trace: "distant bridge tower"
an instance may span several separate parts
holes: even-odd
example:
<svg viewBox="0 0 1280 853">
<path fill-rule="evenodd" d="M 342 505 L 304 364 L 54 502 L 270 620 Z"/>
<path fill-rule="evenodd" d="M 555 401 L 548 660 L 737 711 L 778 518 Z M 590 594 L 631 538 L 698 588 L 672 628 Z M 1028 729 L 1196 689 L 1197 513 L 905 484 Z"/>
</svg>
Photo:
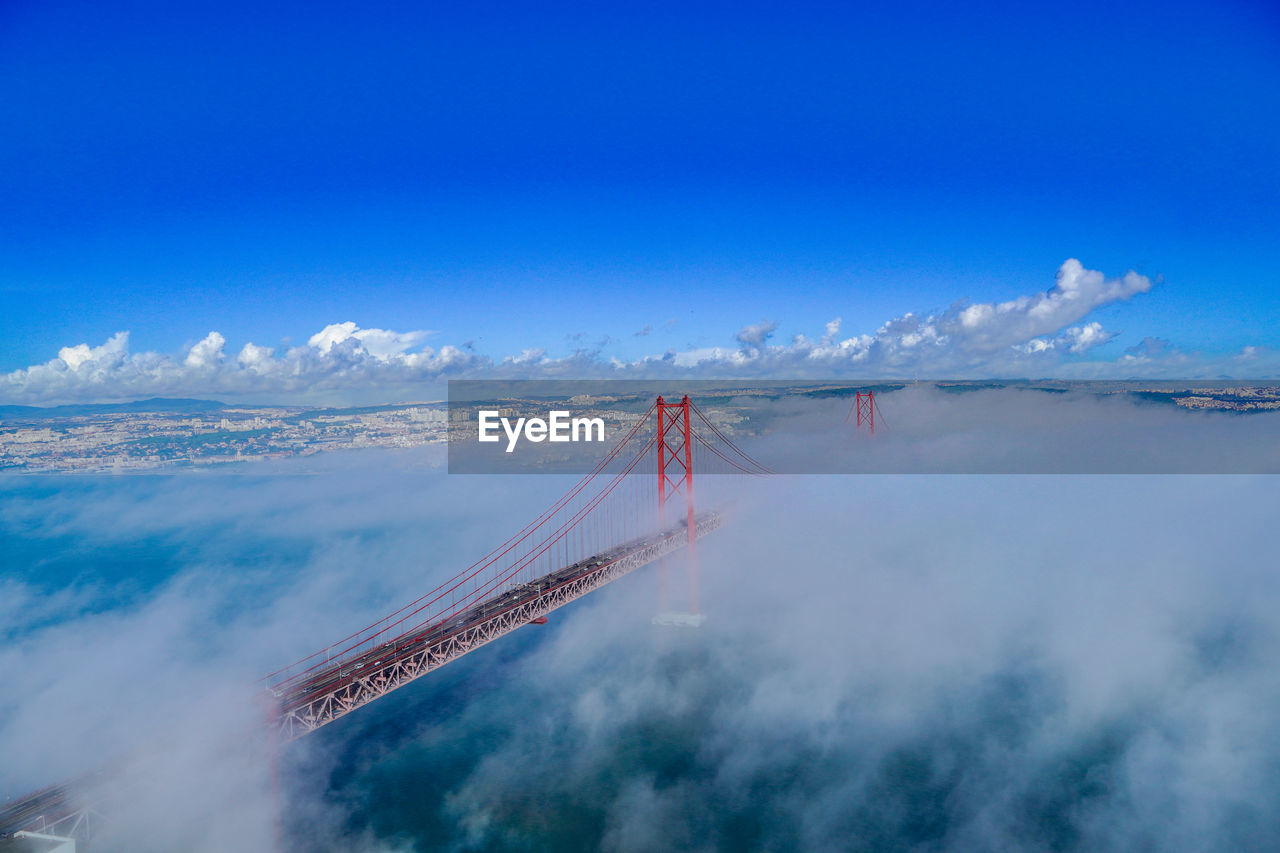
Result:
<svg viewBox="0 0 1280 853">
<path fill-rule="evenodd" d="M 875 428 L 875 414 L 874 391 L 869 391 L 865 393 L 857 392 L 854 403 L 845 419 L 846 424 L 856 414 L 856 428 L 860 430 L 865 426 L 874 436 Z"/>
<path fill-rule="evenodd" d="M 667 504 L 682 497 L 684 504 L 688 537 L 688 614 L 667 612 L 666 566 L 659 565 L 659 591 L 661 615 L 655 620 L 660 624 L 672 624 L 690 626 L 700 625 L 704 617 L 699 614 L 699 591 L 696 546 L 695 508 L 693 490 L 693 436 L 690 425 L 691 402 L 686 394 L 679 403 L 668 403 L 660 396 L 656 401 L 658 499 L 659 526 L 664 529 L 667 519 Z"/>
</svg>

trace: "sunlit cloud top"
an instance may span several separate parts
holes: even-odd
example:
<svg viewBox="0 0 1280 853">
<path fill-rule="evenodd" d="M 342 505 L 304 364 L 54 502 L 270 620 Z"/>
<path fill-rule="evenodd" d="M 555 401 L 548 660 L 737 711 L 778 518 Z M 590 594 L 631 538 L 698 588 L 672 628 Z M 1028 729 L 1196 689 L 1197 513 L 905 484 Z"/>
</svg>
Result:
<svg viewBox="0 0 1280 853">
<path fill-rule="evenodd" d="M 248 341 L 230 351 L 224 334 L 213 330 L 177 355 L 130 350 L 130 333 L 123 330 L 97 346 L 84 343 L 62 347 L 54 359 L 0 376 L 0 401 L 33 404 L 165 396 L 219 396 L 233 399 L 278 402 L 331 400 L 368 401 L 402 399 L 437 392 L 443 379 L 466 377 L 644 377 L 649 376 L 819 378 L 1002 377 L 1122 378 L 1265 378 L 1280 375 L 1280 357 L 1265 347 L 1251 345 L 1228 357 L 1202 357 L 1156 337 L 1136 342 L 1115 359 L 1096 359 L 1092 351 L 1122 334 L 1088 318 L 1099 309 L 1149 294 L 1154 282 L 1133 270 L 1113 279 L 1070 258 L 1061 265 L 1052 288 L 998 303 L 957 302 L 941 312 L 907 312 L 870 331 L 845 335 L 839 316 L 826 323 L 820 335 L 775 342 L 776 323 L 769 318 L 725 334 L 726 346 L 669 350 L 631 359 L 617 358 L 605 346 L 554 359 L 535 346 L 512 353 L 481 353 L 469 344 L 427 344 L 437 332 L 364 328 L 349 320 L 331 323 L 309 337 L 305 345 L 275 348 Z"/>
</svg>

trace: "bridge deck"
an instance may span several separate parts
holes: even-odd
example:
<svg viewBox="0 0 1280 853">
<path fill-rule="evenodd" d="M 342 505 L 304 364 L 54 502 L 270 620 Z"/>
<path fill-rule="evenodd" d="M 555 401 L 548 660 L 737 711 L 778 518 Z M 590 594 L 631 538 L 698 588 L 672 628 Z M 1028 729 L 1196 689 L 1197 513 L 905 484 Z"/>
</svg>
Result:
<svg viewBox="0 0 1280 853">
<path fill-rule="evenodd" d="M 387 693 L 638 568 L 687 545 L 687 526 L 684 522 L 628 542 L 525 583 L 506 589 L 435 625 L 409 633 L 352 656 L 322 667 L 302 678 L 277 687 L 279 733 L 284 740 L 294 739 L 338 718 Z M 721 515 L 707 511 L 696 518 L 696 537 L 719 528 Z"/>
<path fill-rule="evenodd" d="M 4 803 L 0 807 L 0 839 L 10 838 L 18 831 L 36 832 L 70 836 L 80 834 L 87 825 L 91 810 L 84 805 L 85 793 L 100 788 L 103 777 L 103 771 L 93 771 L 62 783 L 56 784 Z"/>
</svg>

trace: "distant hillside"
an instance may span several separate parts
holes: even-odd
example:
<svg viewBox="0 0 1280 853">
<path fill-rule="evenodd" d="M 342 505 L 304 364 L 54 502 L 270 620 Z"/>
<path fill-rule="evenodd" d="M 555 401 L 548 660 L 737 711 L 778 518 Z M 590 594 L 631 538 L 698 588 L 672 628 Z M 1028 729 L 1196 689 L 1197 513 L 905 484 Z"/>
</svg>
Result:
<svg viewBox="0 0 1280 853">
<path fill-rule="evenodd" d="M 218 401 L 177 398 L 153 398 L 144 400 L 120 403 L 63 405 L 50 407 L 11 405 L 0 405 L 0 418 L 36 418 L 69 417 L 100 414 L 162 412 L 167 413 L 191 413 L 215 411 L 227 408 L 227 404 Z"/>
</svg>

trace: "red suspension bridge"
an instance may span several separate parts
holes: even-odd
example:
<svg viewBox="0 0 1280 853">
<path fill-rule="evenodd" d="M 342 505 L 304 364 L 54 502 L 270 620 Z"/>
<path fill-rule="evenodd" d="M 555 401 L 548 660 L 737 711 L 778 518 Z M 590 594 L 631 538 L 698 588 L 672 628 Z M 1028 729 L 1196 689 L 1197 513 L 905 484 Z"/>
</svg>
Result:
<svg viewBox="0 0 1280 853">
<path fill-rule="evenodd" d="M 690 553 L 685 601 L 691 613 L 697 610 L 696 540 L 721 526 L 721 516 L 713 510 L 695 510 L 694 482 L 722 475 L 762 475 L 768 470 L 748 456 L 686 396 L 677 404 L 658 398 L 635 422 L 604 459 L 549 508 L 496 548 L 440 585 L 378 621 L 266 677 L 265 681 L 278 703 L 275 723 L 285 741 L 308 733 L 523 625 L 544 620 L 548 613 L 636 569 L 687 547 Z M 661 607 L 667 607 L 666 571 L 660 575 Z"/>
<path fill-rule="evenodd" d="M 722 516 L 715 508 L 738 477 L 768 475 L 769 470 L 746 454 L 715 422 L 686 396 L 677 403 L 658 398 L 631 425 L 610 452 L 558 500 L 504 542 L 438 586 L 372 624 L 265 677 L 262 682 L 269 692 L 274 730 L 281 742 L 298 738 L 526 624 L 543 622 L 548 613 L 641 567 L 687 548 L 683 603 L 693 615 L 698 609 L 696 540 L 722 526 Z M 70 834 L 73 827 L 88 827 L 88 810 L 69 795 L 69 786 L 60 784 L 0 808 L 0 832 L 23 830 Z M 666 566 L 659 564 L 660 607 L 666 610 L 669 591 Z"/>
</svg>

